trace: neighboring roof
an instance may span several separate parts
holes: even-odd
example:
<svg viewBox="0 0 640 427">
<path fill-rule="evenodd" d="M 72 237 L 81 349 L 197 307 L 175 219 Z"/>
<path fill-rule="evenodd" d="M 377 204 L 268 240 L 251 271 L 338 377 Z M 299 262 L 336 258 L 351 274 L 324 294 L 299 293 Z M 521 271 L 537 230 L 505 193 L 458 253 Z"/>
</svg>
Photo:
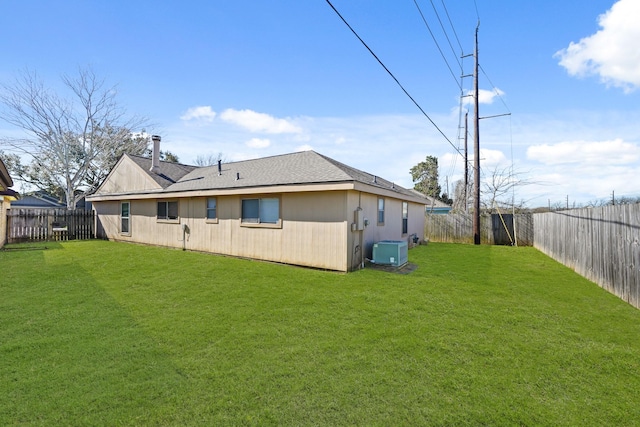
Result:
<svg viewBox="0 0 640 427">
<path fill-rule="evenodd" d="M 16 201 L 19 197 L 19 193 L 13 190 L 9 189 L 5 189 L 5 190 L 0 191 L 0 196 L 5 196 L 16 199 Z"/>
<path fill-rule="evenodd" d="M 439 208 L 446 209 L 447 208 L 451 209 L 451 206 L 437 199 L 430 197 L 432 196 L 427 196 L 420 192 L 414 189 L 411 189 L 410 191 L 429 200 L 428 207 Z"/>
<path fill-rule="evenodd" d="M 131 155 L 128 155 L 132 160 L 146 172 L 153 179 L 163 188 L 166 188 L 175 183 L 188 173 L 199 167 L 196 166 L 186 165 L 178 163 L 159 161 L 160 173 L 154 173 L 150 171 L 152 163 L 152 160 L 149 158 Z"/>
<path fill-rule="evenodd" d="M 59 202 L 57 198 L 46 193 L 41 191 L 38 191 L 33 193 L 23 195 L 20 200 L 12 202 L 12 206 L 17 207 L 26 207 L 30 208 L 34 207 L 49 208 L 63 208 L 67 205 Z"/>
<path fill-rule="evenodd" d="M 420 200 L 429 205 L 430 200 L 423 195 L 407 189 L 376 176 L 349 166 L 313 151 L 299 152 L 256 159 L 222 164 L 220 174 L 217 165 L 199 167 L 161 161 L 159 174 L 150 171 L 152 159 L 128 155 L 144 172 L 162 187 L 162 193 L 170 193 L 209 190 L 227 190 L 308 184 L 360 183 L 415 200 Z M 149 194 L 149 189 L 126 194 Z M 90 199 L 108 195 L 95 193 Z"/>
<path fill-rule="evenodd" d="M 11 178 L 3 161 L 0 158 L 0 191 L 8 189 L 10 187 L 14 185 L 12 178 Z"/>
</svg>

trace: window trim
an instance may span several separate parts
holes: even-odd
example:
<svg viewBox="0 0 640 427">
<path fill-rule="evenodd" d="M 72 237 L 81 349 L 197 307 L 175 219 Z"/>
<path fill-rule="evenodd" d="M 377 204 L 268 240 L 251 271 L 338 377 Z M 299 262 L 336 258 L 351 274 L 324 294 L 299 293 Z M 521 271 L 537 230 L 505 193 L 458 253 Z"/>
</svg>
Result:
<svg viewBox="0 0 640 427">
<path fill-rule="evenodd" d="M 174 199 L 156 199 L 156 221 L 162 223 L 179 223 L 180 219 L 179 210 L 179 201 Z M 166 206 L 167 217 L 158 217 L 158 205 L 165 202 Z M 169 218 L 169 203 L 176 203 L 177 214 L 175 218 Z"/>
<path fill-rule="evenodd" d="M 282 204 L 281 197 L 277 195 L 262 195 L 258 196 L 254 196 L 242 198 L 240 200 L 240 226 L 248 228 L 269 228 L 278 229 L 282 228 Z M 253 222 L 245 221 L 243 217 L 243 202 L 247 200 L 258 200 L 259 202 L 264 199 L 276 199 L 278 203 L 278 220 L 275 222 L 260 222 L 260 203 L 258 209 L 259 210 L 258 217 L 258 222 Z"/>
<path fill-rule="evenodd" d="M 120 201 L 120 210 L 119 215 L 120 219 L 119 224 L 119 231 L 121 235 L 130 236 L 131 234 L 131 201 Z M 127 217 L 123 217 L 123 207 L 125 204 L 128 205 L 127 213 Z M 122 227 L 123 223 L 123 219 L 127 219 L 127 229 L 125 232 Z"/>
<path fill-rule="evenodd" d="M 205 219 L 206 223 L 216 224 L 219 222 L 218 217 L 218 202 L 217 197 L 208 197 L 206 198 L 205 199 Z M 211 218 L 209 218 L 209 212 L 211 208 L 209 208 L 209 200 L 215 200 L 215 212 L 215 217 Z"/>
<path fill-rule="evenodd" d="M 382 226 L 384 225 L 385 221 L 385 207 L 386 203 L 385 198 L 381 197 L 378 197 L 377 214 L 377 225 Z M 382 209 L 380 209 L 380 202 L 382 202 Z M 382 213 L 382 221 L 380 221 L 380 217 Z"/>
</svg>

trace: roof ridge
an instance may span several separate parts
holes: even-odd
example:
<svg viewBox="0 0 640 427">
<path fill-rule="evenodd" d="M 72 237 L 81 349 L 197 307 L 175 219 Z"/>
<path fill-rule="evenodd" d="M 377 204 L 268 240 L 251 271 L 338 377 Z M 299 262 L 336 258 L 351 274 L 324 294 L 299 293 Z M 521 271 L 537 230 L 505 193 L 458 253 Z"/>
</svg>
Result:
<svg viewBox="0 0 640 427">
<path fill-rule="evenodd" d="M 144 171 L 167 191 L 186 191 L 200 189 L 255 187 L 266 185 L 285 185 L 301 183 L 310 183 L 348 182 L 357 183 L 406 196 L 424 198 L 425 197 L 391 181 L 385 179 L 380 176 L 353 167 L 313 150 L 305 150 L 258 158 L 222 163 L 222 174 L 218 169 L 218 165 L 200 166 L 181 165 L 169 162 L 162 162 L 161 169 L 173 166 L 183 170 L 179 173 L 171 172 L 164 177 Z M 138 156 L 132 156 L 132 160 L 145 169 L 142 162 L 148 165 L 149 158 Z"/>
<path fill-rule="evenodd" d="M 267 160 L 268 159 L 273 159 L 279 157 L 287 157 L 300 154 L 307 153 L 313 153 L 321 155 L 313 150 L 303 150 L 301 151 L 294 151 L 294 152 L 278 154 L 262 157 L 240 160 L 228 162 L 222 162 L 223 165 L 231 165 L 250 162 Z M 205 166 L 199 167 L 197 168 L 202 168 L 217 167 L 217 163 L 216 164 Z"/>
</svg>

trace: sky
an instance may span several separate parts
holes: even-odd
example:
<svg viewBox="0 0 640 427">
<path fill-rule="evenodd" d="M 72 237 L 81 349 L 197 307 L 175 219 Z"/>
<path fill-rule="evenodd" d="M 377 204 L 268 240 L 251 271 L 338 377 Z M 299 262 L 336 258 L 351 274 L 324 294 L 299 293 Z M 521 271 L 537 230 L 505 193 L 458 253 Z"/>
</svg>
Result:
<svg viewBox="0 0 640 427">
<path fill-rule="evenodd" d="M 298 0 L 170 1 L 6 0 L 0 2 L 0 83 L 9 84 L 26 69 L 37 73 L 47 87 L 64 94 L 60 76 L 76 74 L 79 67 L 90 67 L 117 89 L 118 101 L 130 114 L 147 117 L 152 125 L 147 131 L 162 135 L 162 148 L 177 155 L 182 163 L 192 164 L 198 155 L 221 155 L 229 162 L 310 149 L 408 188 L 414 187 L 409 169 L 428 156 L 438 157 L 441 188 L 452 193 L 454 183 L 464 176 L 464 111 L 473 116 L 472 92 L 476 28 L 479 42 L 480 162 L 484 183 L 496 175 L 511 175 L 523 182 L 509 197 L 530 207 L 560 205 L 580 206 L 614 197 L 640 197 L 640 25 L 640 2 L 633 0 Z M 17 130 L 0 121 L 0 136 L 15 135 Z M 472 127 L 468 141 L 470 163 L 473 156 Z M 356 36 L 335 11 L 336 9 L 371 51 Z"/>
</svg>

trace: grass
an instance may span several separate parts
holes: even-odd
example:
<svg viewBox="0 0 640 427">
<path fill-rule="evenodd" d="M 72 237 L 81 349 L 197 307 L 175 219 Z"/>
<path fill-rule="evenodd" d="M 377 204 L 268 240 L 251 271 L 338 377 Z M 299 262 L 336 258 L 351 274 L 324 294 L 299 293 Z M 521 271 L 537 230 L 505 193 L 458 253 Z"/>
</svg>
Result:
<svg viewBox="0 0 640 427">
<path fill-rule="evenodd" d="M 367 270 L 344 274 L 160 248 L 101 241 L 51 243 L 46 250 L 0 251 L 0 425 L 545 425 L 635 425 L 640 421 L 640 312 L 532 248 L 429 244 L 409 251 L 410 261 L 420 266 L 413 274 L 403 275 Z"/>
</svg>

